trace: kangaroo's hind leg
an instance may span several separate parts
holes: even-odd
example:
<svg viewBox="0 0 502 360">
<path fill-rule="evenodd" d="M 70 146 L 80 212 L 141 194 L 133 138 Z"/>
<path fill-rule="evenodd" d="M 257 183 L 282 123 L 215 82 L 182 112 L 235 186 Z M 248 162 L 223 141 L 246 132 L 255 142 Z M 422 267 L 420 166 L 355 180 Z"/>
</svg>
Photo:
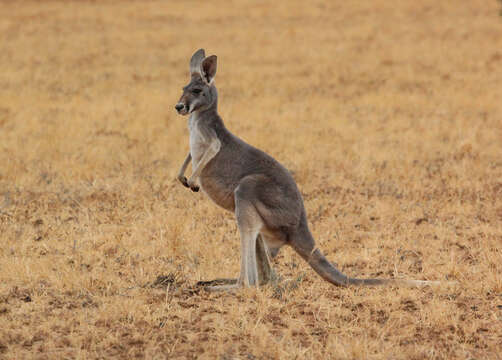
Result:
<svg viewBox="0 0 502 360">
<path fill-rule="evenodd" d="M 258 273 L 258 281 L 259 285 L 264 285 L 275 279 L 276 275 L 270 263 L 270 259 L 269 250 L 260 233 L 256 240 L 256 257 Z M 197 286 L 207 287 L 211 287 L 225 285 L 236 285 L 239 279 L 237 278 L 219 278 L 214 280 L 206 281 L 201 281 L 197 282 Z M 207 290 L 223 290 L 225 289 L 209 288 Z"/>
<path fill-rule="evenodd" d="M 271 265 L 271 254 L 266 242 L 261 234 L 259 234 L 256 243 L 256 257 L 258 273 L 259 285 L 264 285 L 272 281 L 276 280 L 277 276 L 273 269 Z"/>
<path fill-rule="evenodd" d="M 254 183 L 253 179 L 244 179 L 239 185 L 234 192 L 235 204 L 235 214 L 240 235 L 241 245 L 241 264 L 240 275 L 237 283 L 233 284 L 214 286 L 208 287 L 207 290 L 228 290 L 238 288 L 244 286 L 258 286 L 260 283 L 259 275 L 270 278 L 270 264 L 266 246 L 264 243 L 263 248 L 260 252 L 265 252 L 264 257 L 260 259 L 260 270 L 258 269 L 257 254 L 257 241 L 260 231 L 263 227 L 263 221 L 257 211 L 254 203 L 256 200 L 254 192 Z"/>
</svg>

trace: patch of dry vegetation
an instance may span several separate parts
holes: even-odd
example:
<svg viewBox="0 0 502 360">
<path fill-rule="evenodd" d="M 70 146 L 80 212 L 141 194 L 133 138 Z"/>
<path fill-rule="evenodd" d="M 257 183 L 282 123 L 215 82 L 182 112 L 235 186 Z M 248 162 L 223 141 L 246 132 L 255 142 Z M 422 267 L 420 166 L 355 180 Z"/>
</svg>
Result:
<svg viewBox="0 0 502 360">
<path fill-rule="evenodd" d="M 133 358 L 348 359 L 499 358 L 502 348 L 502 108 L 499 94 L 502 81 L 502 22 L 497 1 L 375 1 L 359 2 L 182 2 L 148 1 L 0 2 L 0 358 Z M 290 249 L 284 248 L 275 267 L 284 278 L 279 284 L 235 293 L 208 294 L 192 288 L 197 281 L 238 275 L 239 242 L 233 215 L 218 208 L 200 193 L 191 193 L 173 179 L 189 147 L 185 120 L 172 109 L 188 76 L 188 57 L 200 46 L 219 56 L 220 112 L 231 131 L 276 157 L 293 172 L 304 196 L 312 230 L 321 249 L 349 275 L 456 280 L 459 286 L 438 289 L 358 288 L 339 289 L 324 282 Z"/>
</svg>

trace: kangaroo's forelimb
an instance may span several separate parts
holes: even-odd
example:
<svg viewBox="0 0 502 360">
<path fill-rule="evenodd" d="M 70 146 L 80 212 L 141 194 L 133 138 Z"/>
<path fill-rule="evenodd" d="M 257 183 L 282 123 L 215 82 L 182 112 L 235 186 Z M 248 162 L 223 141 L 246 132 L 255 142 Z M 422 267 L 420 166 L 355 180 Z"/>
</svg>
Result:
<svg viewBox="0 0 502 360">
<path fill-rule="evenodd" d="M 179 171 L 177 178 L 185 187 L 189 187 L 187 180 L 187 179 L 184 175 L 189 164 L 190 164 L 191 160 L 191 153 L 189 152 L 182 165 Z"/>
<path fill-rule="evenodd" d="M 210 144 L 206 151 L 197 165 L 188 181 L 189 184 L 197 179 L 200 175 L 202 171 L 210 160 L 220 151 L 221 147 L 221 142 L 215 137 L 210 140 Z"/>
<path fill-rule="evenodd" d="M 197 165 L 194 170 L 193 168 L 192 174 L 188 180 L 188 186 L 195 192 L 199 190 L 199 186 L 197 185 L 197 181 L 202 171 L 205 167 L 214 157 L 220 151 L 221 147 L 221 142 L 215 137 L 210 140 L 210 144 Z"/>
</svg>

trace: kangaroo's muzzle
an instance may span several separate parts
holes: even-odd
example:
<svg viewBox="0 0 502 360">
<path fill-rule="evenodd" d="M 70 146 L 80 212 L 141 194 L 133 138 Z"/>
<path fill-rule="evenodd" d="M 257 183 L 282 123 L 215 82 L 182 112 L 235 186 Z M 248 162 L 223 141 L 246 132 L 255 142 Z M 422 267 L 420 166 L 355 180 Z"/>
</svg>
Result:
<svg viewBox="0 0 502 360">
<path fill-rule="evenodd" d="M 188 110 L 185 104 L 180 102 L 176 104 L 175 107 L 176 110 L 179 114 L 184 115 L 188 113 Z"/>
</svg>

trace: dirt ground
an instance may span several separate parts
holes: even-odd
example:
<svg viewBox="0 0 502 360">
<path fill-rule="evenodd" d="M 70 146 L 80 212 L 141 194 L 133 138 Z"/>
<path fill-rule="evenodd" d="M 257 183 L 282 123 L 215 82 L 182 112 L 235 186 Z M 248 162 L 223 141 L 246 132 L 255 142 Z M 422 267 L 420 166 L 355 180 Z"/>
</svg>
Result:
<svg viewBox="0 0 502 360">
<path fill-rule="evenodd" d="M 294 1 L 0 1 L 0 358 L 11 359 L 165 359 L 502 359 L 502 4 L 497 1 Z M 176 114 L 173 107 L 188 79 L 188 60 L 200 46 L 218 57 L 219 111 L 230 131 L 274 156 L 292 172 L 302 192 L 312 232 L 324 254 L 350 276 L 425 279 L 457 283 L 433 288 L 337 288 L 323 281 L 291 248 L 283 248 L 274 263 L 281 278 L 276 284 L 229 293 L 207 293 L 195 287 L 196 282 L 239 274 L 239 240 L 233 214 L 216 207 L 204 194 L 190 192 L 174 179 L 188 149 L 187 119 Z"/>
</svg>

